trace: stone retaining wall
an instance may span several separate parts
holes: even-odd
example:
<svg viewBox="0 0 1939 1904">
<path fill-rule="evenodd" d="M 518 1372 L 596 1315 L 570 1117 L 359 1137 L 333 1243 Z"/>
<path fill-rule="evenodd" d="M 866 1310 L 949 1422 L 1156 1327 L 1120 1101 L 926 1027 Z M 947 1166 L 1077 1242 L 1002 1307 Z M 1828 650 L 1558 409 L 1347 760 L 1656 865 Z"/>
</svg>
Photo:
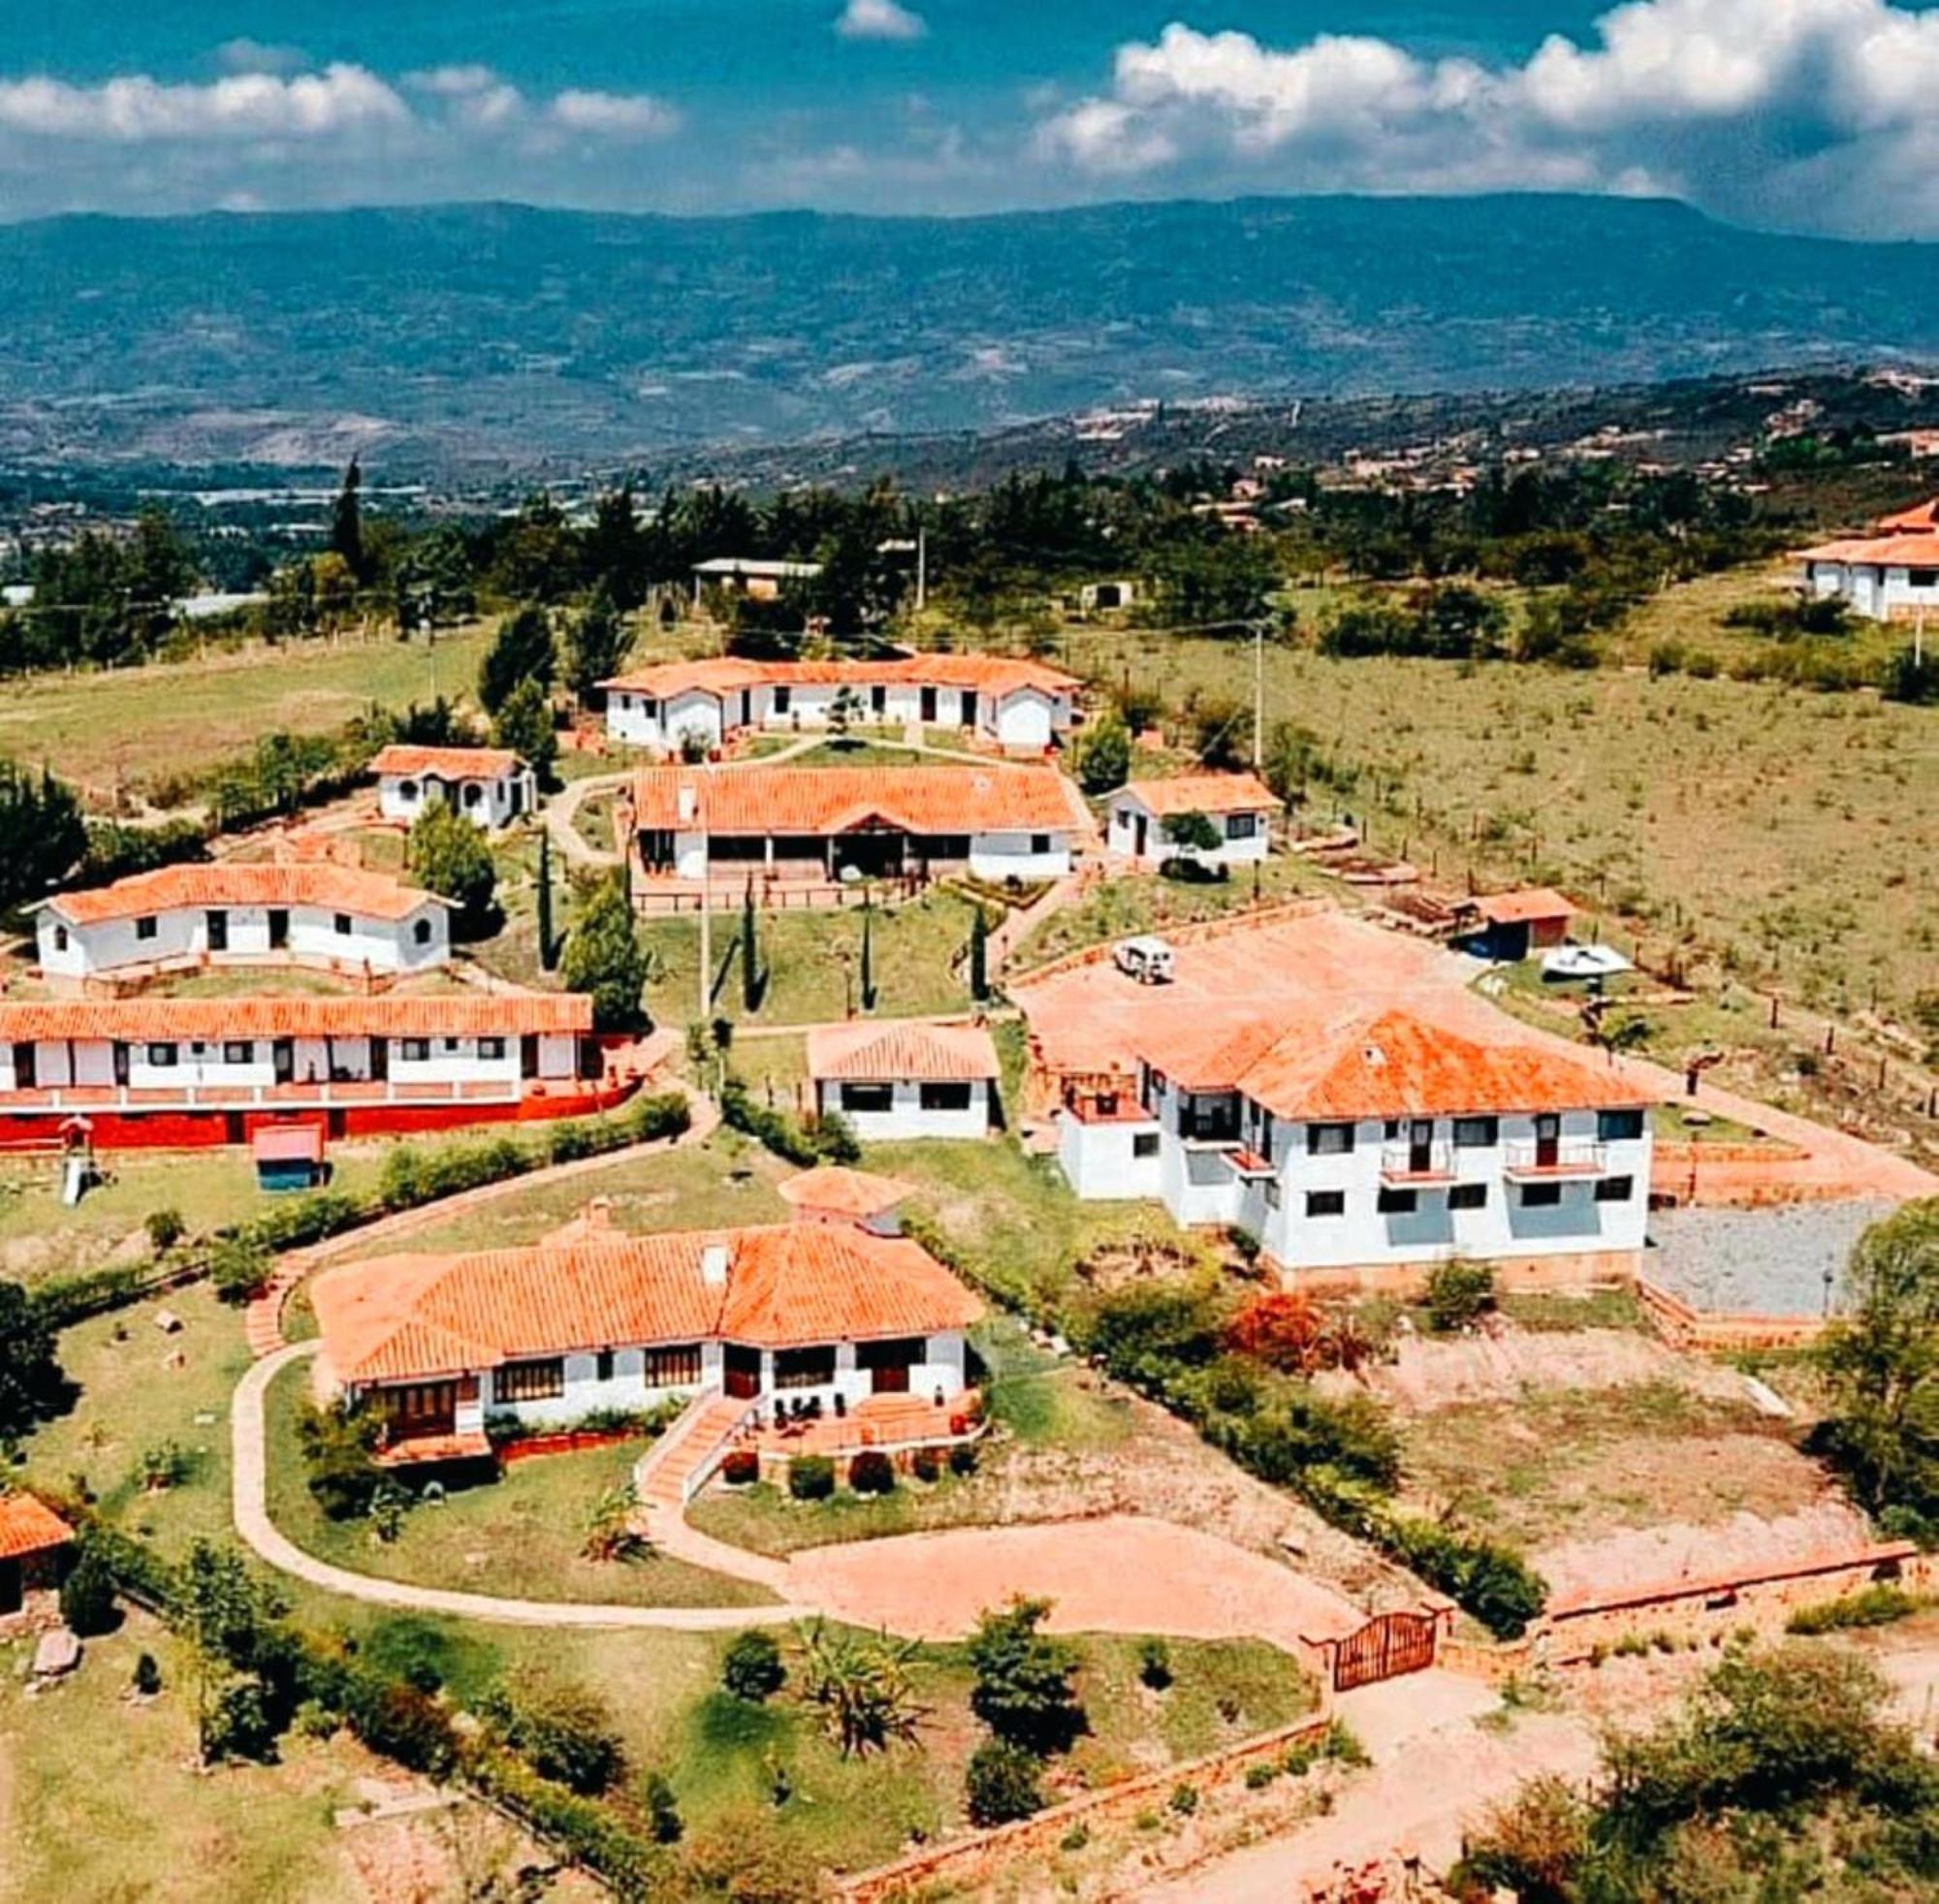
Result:
<svg viewBox="0 0 1939 1904">
<path fill-rule="evenodd" d="M 1718 1314 L 1701 1311 L 1644 1277 L 1637 1278 L 1637 1293 L 1653 1324 L 1668 1343 L 1678 1350 L 1721 1352 L 1734 1350 L 1798 1348 L 1815 1342 L 1824 1334 L 1828 1321 L 1822 1317 L 1788 1315 Z"/>
</svg>

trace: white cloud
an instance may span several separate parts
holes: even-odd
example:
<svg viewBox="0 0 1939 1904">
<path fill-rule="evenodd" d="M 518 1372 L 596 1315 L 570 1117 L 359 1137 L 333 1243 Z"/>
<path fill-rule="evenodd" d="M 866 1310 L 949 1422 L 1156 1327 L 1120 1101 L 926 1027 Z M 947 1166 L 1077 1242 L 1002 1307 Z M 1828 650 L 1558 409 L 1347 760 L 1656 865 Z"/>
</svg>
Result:
<svg viewBox="0 0 1939 1904">
<path fill-rule="evenodd" d="M 359 127 L 402 125 L 410 119 L 409 108 L 392 86 L 363 67 L 334 63 L 318 72 L 284 78 L 266 73 L 235 74 L 205 85 L 162 83 L 144 76 L 114 79 L 94 86 L 79 86 L 44 78 L 0 82 L 0 128 L 50 139 L 141 143 L 166 142 L 320 138 Z"/>
<path fill-rule="evenodd" d="M 491 66 L 479 63 L 459 63 L 414 72 L 405 77 L 405 83 L 418 90 L 446 98 L 472 97 L 497 88 L 500 83 L 497 75 Z"/>
<path fill-rule="evenodd" d="M 1827 221 L 1856 229 L 1939 230 L 1939 201 L 1919 180 L 1924 154 L 1939 142 L 1939 7 L 1912 10 L 1880 0 L 1633 0 L 1602 16 L 1588 44 L 1551 35 L 1524 63 L 1485 66 L 1461 58 L 1427 59 L 1374 36 L 1325 35 L 1278 49 L 1242 31 L 1206 32 L 1175 20 L 1154 40 L 1119 47 L 1108 90 L 1049 111 L 1037 123 L 1038 151 L 1099 177 L 1220 169 L 1290 189 L 1464 190 L 1499 186 L 1679 190 L 1727 210 L 1764 209 L 1789 219 L 1828 192 L 1852 194 L 1852 204 L 1824 206 Z"/>
<path fill-rule="evenodd" d="M 847 0 L 844 9 L 836 23 L 836 33 L 846 39 L 907 42 L 923 38 L 928 27 L 922 16 L 894 0 Z"/>
<path fill-rule="evenodd" d="M 224 72 L 288 74 L 308 69 L 314 62 L 302 48 L 289 45 L 265 43 L 246 36 L 229 40 L 217 49 L 216 62 Z"/>
<path fill-rule="evenodd" d="M 630 141 L 666 137 L 679 128 L 682 115 L 664 101 L 647 94 L 618 94 L 597 90 L 570 89 L 561 92 L 553 100 L 549 113 L 552 122 L 566 131 Z"/>
</svg>

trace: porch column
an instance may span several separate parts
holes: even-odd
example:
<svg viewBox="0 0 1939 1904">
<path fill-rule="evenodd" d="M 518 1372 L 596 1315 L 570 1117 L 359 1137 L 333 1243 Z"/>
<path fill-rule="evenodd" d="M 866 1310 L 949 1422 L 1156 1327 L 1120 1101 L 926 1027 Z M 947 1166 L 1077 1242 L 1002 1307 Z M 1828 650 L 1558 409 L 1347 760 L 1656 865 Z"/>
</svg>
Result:
<svg viewBox="0 0 1939 1904">
<path fill-rule="evenodd" d="M 764 864 L 768 873 L 772 874 L 775 863 L 775 842 L 772 835 L 766 835 L 763 841 L 764 851 Z"/>
</svg>

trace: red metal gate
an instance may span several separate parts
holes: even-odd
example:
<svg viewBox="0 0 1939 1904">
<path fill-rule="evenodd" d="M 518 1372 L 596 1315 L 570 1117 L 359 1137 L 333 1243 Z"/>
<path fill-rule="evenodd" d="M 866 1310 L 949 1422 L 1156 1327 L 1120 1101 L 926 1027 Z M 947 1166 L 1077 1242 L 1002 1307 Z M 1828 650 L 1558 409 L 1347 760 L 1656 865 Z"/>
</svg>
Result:
<svg viewBox="0 0 1939 1904">
<path fill-rule="evenodd" d="M 1396 1611 L 1376 1616 L 1336 1644 L 1333 1662 L 1333 1688 L 1340 1692 L 1432 1666 L 1436 1654 L 1439 1621 L 1431 1614 Z"/>
</svg>

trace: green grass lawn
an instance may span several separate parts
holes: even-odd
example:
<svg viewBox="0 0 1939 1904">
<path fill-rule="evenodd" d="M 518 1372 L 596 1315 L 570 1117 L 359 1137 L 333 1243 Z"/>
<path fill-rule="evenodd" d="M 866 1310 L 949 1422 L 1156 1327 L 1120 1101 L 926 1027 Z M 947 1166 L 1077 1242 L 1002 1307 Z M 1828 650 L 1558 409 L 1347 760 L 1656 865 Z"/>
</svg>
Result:
<svg viewBox="0 0 1939 1904">
<path fill-rule="evenodd" d="M 434 647 L 390 639 L 297 644 L 105 673 L 41 676 L 8 682 L 0 692 L 0 750 L 35 764 L 43 760 L 103 802 L 119 786 L 135 788 L 159 776 L 177 777 L 251 748 L 262 734 L 276 729 L 309 734 L 334 729 L 374 703 L 389 707 L 469 695 L 490 632 L 482 625 L 440 635 Z"/>
<path fill-rule="evenodd" d="M 758 1588 L 660 1554 L 630 1563 L 590 1561 L 581 1552 L 588 1523 L 604 1496 L 625 1484 L 648 1443 L 643 1439 L 603 1449 L 540 1457 L 506 1467 L 497 1479 L 449 1491 L 441 1505 L 420 1504 L 409 1512 L 396 1541 L 378 1541 L 366 1521 L 334 1522 L 322 1513 L 308 1493 L 297 1432 L 300 1405 L 308 1392 L 308 1364 L 298 1363 L 280 1373 L 269 1393 L 270 1513 L 277 1526 L 307 1552 L 346 1568 L 410 1583 L 526 1599 L 662 1605 L 758 1604 L 772 1598 Z"/>
</svg>

